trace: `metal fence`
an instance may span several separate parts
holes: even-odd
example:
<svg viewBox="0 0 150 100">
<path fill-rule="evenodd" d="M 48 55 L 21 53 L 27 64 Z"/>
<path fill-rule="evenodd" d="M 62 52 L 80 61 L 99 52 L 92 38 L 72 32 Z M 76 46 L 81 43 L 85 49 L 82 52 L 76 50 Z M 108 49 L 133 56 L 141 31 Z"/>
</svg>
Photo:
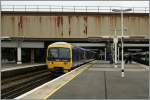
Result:
<svg viewBox="0 0 150 100">
<path fill-rule="evenodd" d="M 2 11 L 26 11 L 24 12 L 29 11 L 43 12 L 41 11 L 48 12 L 113 12 L 112 9 L 129 9 L 129 8 L 133 10 L 127 13 L 149 13 L 149 7 L 129 7 L 113 6 L 65 6 L 49 5 L 2 5 L 1 8 Z"/>
</svg>

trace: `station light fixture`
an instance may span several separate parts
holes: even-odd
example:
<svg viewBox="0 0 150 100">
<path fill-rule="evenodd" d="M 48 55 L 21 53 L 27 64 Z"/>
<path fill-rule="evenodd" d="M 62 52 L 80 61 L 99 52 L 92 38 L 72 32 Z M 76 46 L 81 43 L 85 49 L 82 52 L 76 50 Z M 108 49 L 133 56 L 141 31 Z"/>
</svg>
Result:
<svg viewBox="0 0 150 100">
<path fill-rule="evenodd" d="M 132 11 L 132 9 L 128 8 L 130 9 L 124 9 L 120 8 L 122 9 L 112 9 L 113 12 L 121 13 L 121 31 L 122 35 L 121 33 L 122 39 L 121 37 L 122 49 L 122 56 L 121 69 L 121 77 L 124 77 L 124 52 L 123 47 L 124 49 L 123 42 L 124 32 L 123 19 L 123 13 L 125 12 Z"/>
</svg>

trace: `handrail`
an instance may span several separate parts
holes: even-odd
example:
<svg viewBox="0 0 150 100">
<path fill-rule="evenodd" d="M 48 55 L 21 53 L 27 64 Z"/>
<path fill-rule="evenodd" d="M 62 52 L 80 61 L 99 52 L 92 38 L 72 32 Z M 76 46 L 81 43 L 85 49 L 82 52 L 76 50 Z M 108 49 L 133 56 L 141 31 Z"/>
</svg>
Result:
<svg viewBox="0 0 150 100">
<path fill-rule="evenodd" d="M 38 12 L 43 11 L 47 11 L 51 12 L 49 11 L 65 12 L 69 11 L 74 12 L 112 12 L 112 9 L 125 9 L 129 8 L 133 10 L 132 11 L 128 13 L 149 13 L 149 7 L 132 7 L 122 6 L 124 7 L 120 6 L 66 6 L 50 5 L 1 5 L 1 11 L 40 11 Z"/>
</svg>

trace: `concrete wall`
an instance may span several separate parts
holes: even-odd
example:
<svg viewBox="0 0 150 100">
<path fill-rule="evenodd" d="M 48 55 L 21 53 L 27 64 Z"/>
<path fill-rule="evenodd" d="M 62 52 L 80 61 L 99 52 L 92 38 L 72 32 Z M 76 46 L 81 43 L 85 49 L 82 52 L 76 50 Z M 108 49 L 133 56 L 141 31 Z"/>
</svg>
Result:
<svg viewBox="0 0 150 100">
<path fill-rule="evenodd" d="M 72 15 L 68 14 L 58 14 L 60 15 L 51 14 L 45 13 L 47 14 L 27 13 L 29 14 L 25 13 L 24 14 L 20 13 L 14 14 L 10 13 L 2 13 L 1 21 L 2 23 L 2 36 L 8 36 L 17 37 L 22 36 L 30 38 L 82 38 L 93 37 L 110 36 L 114 35 L 114 29 L 117 28 L 117 35 L 121 34 L 120 27 L 120 14 L 100 14 L 96 15 L 96 14 L 91 15 L 81 14 L 83 15 L 77 14 Z M 127 29 L 124 34 L 126 35 L 135 36 L 143 36 L 148 39 L 148 14 L 127 14 L 125 15 L 124 16 L 124 25 Z"/>
</svg>

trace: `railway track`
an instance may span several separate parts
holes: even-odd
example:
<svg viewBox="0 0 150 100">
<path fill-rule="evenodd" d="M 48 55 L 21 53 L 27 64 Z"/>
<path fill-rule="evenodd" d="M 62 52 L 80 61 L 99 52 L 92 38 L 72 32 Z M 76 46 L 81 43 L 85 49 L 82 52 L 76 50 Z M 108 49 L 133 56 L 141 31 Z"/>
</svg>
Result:
<svg viewBox="0 0 150 100">
<path fill-rule="evenodd" d="M 17 76 L 11 77 L 5 79 L 5 78 L 1 80 L 1 98 L 4 99 L 12 99 L 18 96 L 35 88 L 57 77 L 57 76 L 52 75 L 47 69 L 42 69 L 44 70 L 41 70 L 33 72 L 27 73 L 22 75 L 22 74 Z"/>
</svg>

